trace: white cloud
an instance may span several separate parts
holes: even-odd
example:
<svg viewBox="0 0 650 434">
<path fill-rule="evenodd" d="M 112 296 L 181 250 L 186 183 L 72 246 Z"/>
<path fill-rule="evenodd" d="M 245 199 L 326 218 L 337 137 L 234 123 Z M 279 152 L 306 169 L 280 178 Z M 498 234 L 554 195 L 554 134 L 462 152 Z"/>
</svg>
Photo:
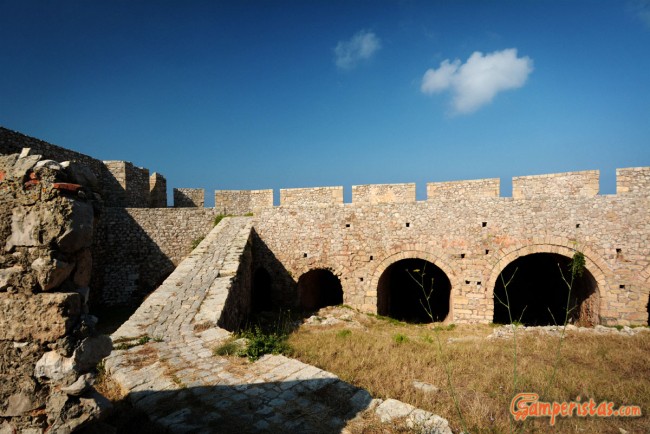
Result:
<svg viewBox="0 0 650 434">
<path fill-rule="evenodd" d="M 336 63 L 337 67 L 344 69 L 353 69 L 360 61 L 370 59 L 381 47 L 379 38 L 371 31 L 362 30 L 354 35 L 350 40 L 344 41 L 339 41 L 335 49 Z"/>
<path fill-rule="evenodd" d="M 480 52 L 474 52 L 463 65 L 458 58 L 452 62 L 444 60 L 438 69 L 428 69 L 422 78 L 421 91 L 426 94 L 439 93 L 448 89 L 452 92 L 452 106 L 457 113 L 470 113 L 491 102 L 497 93 L 506 90 L 519 88 L 523 86 L 533 69 L 533 61 L 528 57 L 517 57 L 517 49 L 506 49 L 484 55 Z"/>
</svg>

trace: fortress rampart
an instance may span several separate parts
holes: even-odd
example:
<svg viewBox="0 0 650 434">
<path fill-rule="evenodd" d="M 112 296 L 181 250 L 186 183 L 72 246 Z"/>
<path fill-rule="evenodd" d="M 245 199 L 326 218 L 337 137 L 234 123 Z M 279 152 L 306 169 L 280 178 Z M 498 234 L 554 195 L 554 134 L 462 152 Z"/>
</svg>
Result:
<svg viewBox="0 0 650 434">
<path fill-rule="evenodd" d="M 209 233 L 216 215 L 253 215 L 252 246 L 252 291 L 262 291 L 265 304 L 297 305 L 306 292 L 322 290 L 316 280 L 303 277 L 315 270 L 325 270 L 341 283 L 342 302 L 368 312 L 391 313 L 385 310 L 399 299 L 394 276 L 405 260 L 426 261 L 437 282 L 445 282 L 447 310 L 440 318 L 450 322 L 493 322 L 501 272 L 509 272 L 524 259 L 548 257 L 555 261 L 569 260 L 577 251 L 584 254 L 587 275 L 579 307 L 588 323 L 621 324 L 647 324 L 650 286 L 650 167 L 617 169 L 617 192 L 613 195 L 599 195 L 599 171 L 588 171 L 514 177 L 512 197 L 499 197 L 499 178 L 428 183 L 426 200 L 416 201 L 414 183 L 352 186 L 352 203 L 343 202 L 343 187 L 293 188 L 280 190 L 280 206 L 273 206 L 273 190 L 216 190 L 214 208 L 202 208 L 202 189 L 176 189 L 190 199 L 174 204 L 180 208 L 144 208 L 142 204 L 166 206 L 164 177 L 126 162 L 103 162 L 0 128 L 0 152 L 14 152 L 18 146 L 31 146 L 47 157 L 83 161 L 103 176 L 105 208 L 95 235 L 93 285 L 102 289 L 101 302 L 111 304 L 133 302 L 158 285 L 191 249 L 192 243 Z M 545 295 L 545 288 L 533 290 Z M 546 272 L 555 274 L 556 266 Z"/>
</svg>

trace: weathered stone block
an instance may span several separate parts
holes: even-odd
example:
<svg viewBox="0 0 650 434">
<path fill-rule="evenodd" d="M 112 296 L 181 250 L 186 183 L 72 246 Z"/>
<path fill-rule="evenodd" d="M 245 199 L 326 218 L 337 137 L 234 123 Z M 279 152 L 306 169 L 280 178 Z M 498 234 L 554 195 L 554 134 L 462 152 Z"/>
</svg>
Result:
<svg viewBox="0 0 650 434">
<path fill-rule="evenodd" d="M 41 342 L 53 342 L 67 333 L 74 325 L 81 310 L 81 296 L 77 293 L 41 293 L 29 297 L 19 294 L 0 293 L 0 331 L 0 335 L 4 339 L 18 341 L 26 341 L 33 340 Z"/>
</svg>

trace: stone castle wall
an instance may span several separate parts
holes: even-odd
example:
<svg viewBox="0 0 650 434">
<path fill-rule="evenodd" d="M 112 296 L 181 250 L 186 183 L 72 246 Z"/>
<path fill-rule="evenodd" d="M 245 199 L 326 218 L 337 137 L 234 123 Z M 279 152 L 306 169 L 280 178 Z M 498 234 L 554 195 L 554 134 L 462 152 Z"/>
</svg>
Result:
<svg viewBox="0 0 650 434">
<path fill-rule="evenodd" d="M 647 195 L 650 190 L 650 167 L 638 167 L 632 168 L 617 169 L 616 173 L 617 177 L 617 194 L 638 194 Z"/>
<path fill-rule="evenodd" d="M 650 283 L 643 272 L 650 269 L 650 222 L 647 218 L 650 201 L 649 189 L 643 190 L 649 171 L 645 169 L 619 169 L 623 183 L 637 194 L 595 195 L 594 178 L 598 172 L 582 172 L 519 178 L 517 196 L 512 198 L 493 197 L 495 180 L 482 180 L 456 183 L 443 194 L 439 188 L 434 198 L 414 203 L 386 203 L 379 205 L 355 203 L 326 207 L 303 206 L 298 213 L 295 206 L 269 208 L 256 217 L 254 228 L 270 259 L 261 258 L 259 264 L 274 274 L 292 276 L 295 283 L 307 271 L 320 268 L 332 270 L 342 283 L 345 303 L 369 312 L 376 312 L 378 279 L 388 266 L 400 259 L 419 258 L 432 262 L 446 273 L 452 283 L 450 322 L 491 322 L 494 304 L 493 292 L 497 277 L 506 266 L 519 257 L 534 253 L 557 253 L 570 258 L 577 249 L 585 254 L 588 269 L 598 284 L 601 322 L 612 324 L 644 324 L 648 318 L 647 306 Z M 556 195 L 551 191 L 560 184 L 566 195 Z M 482 185 L 492 188 L 462 189 L 463 185 Z M 581 188 L 577 185 L 577 179 L 587 180 L 587 185 Z M 543 192 L 543 196 L 531 197 L 533 191 Z M 476 200 L 476 191 L 489 192 L 487 198 L 482 192 Z M 462 197 L 463 190 L 470 197 Z M 457 194 L 446 194 L 455 189 Z"/>
<path fill-rule="evenodd" d="M 352 186 L 352 203 L 359 203 L 378 204 L 383 203 L 404 203 L 415 202 L 416 198 L 416 185 L 413 183 L 405 184 L 388 184 L 360 185 Z"/>
<path fill-rule="evenodd" d="M 152 208 L 163 208 L 167 207 L 167 192 L 166 179 L 160 174 L 155 172 L 150 175 L 149 182 L 149 192 L 150 190 L 149 207 Z"/>
<path fill-rule="evenodd" d="M 338 186 L 336 187 L 295 188 L 280 190 L 280 205 L 286 205 L 310 206 L 317 205 L 324 206 L 328 205 L 343 204 L 343 187 Z"/>
<path fill-rule="evenodd" d="M 118 206 L 123 207 L 136 207 L 145 208 L 149 206 L 150 200 L 150 179 L 148 169 L 137 167 L 130 162 L 122 161 L 104 161 L 103 163 L 112 175 L 113 180 L 104 183 L 105 198 L 106 206 L 114 207 Z"/>
<path fill-rule="evenodd" d="M 499 197 L 499 179 L 427 183 L 427 201 L 414 201 L 415 184 L 353 186 L 352 203 L 343 203 L 343 187 L 292 188 L 280 190 L 280 206 L 273 207 L 273 190 L 237 191 L 216 191 L 214 209 L 194 208 L 163 209 L 110 207 L 105 209 L 95 237 L 93 287 L 104 289 L 101 301 L 111 305 L 136 301 L 159 283 L 189 251 L 192 242 L 209 232 L 216 214 L 254 214 L 253 268 L 265 268 L 274 279 L 274 297 L 290 304 L 295 298 L 295 284 L 303 273 L 316 268 L 331 269 L 343 285 L 345 303 L 370 312 L 376 312 L 379 277 L 390 265 L 403 258 L 420 258 L 433 263 L 446 274 L 451 282 L 449 322 L 490 322 L 494 306 L 493 290 L 500 272 L 517 258 L 534 253 L 554 253 L 569 257 L 576 251 L 584 252 L 588 271 L 597 283 L 600 321 L 610 324 L 644 324 L 648 319 L 647 307 L 650 289 L 650 223 L 646 219 L 650 205 L 650 167 L 617 169 L 617 195 L 599 195 L 599 172 L 591 171 L 517 177 L 513 179 L 513 197 Z M 129 171 L 134 173 L 135 184 L 153 185 L 147 172 L 122 161 L 128 190 Z M 6 138 L 0 146 L 8 147 Z"/>
<path fill-rule="evenodd" d="M 465 199 L 494 198 L 500 196 L 500 178 L 494 178 L 492 179 L 485 179 L 458 181 L 427 183 L 427 200 L 434 200 L 457 199 L 461 197 Z"/>
<path fill-rule="evenodd" d="M 204 207 L 204 201 L 205 193 L 204 189 L 190 188 L 173 188 L 174 207 L 178 208 L 187 207 Z"/>
<path fill-rule="evenodd" d="M 111 305 L 139 302 L 143 297 L 156 287 L 173 271 L 176 266 L 192 249 L 192 242 L 205 236 L 213 226 L 215 211 L 210 208 L 159 208 L 155 209 L 137 208 L 106 208 L 96 232 L 93 255 L 96 259 L 93 269 L 93 287 L 101 289 L 101 299 L 91 300 L 95 303 Z"/>
<path fill-rule="evenodd" d="M 599 171 L 594 170 L 590 171 L 573 172 L 528 176 L 522 176 L 513 178 L 512 193 L 512 197 L 516 199 L 553 197 L 580 196 L 588 197 L 597 195 L 599 192 Z"/>
<path fill-rule="evenodd" d="M 273 190 L 268 189 L 266 190 L 219 190 L 215 191 L 215 208 L 219 214 L 226 215 L 246 215 L 252 213 L 254 214 L 265 208 L 273 207 Z"/>
<path fill-rule="evenodd" d="M 49 159 L 60 162 L 69 161 L 75 161 L 89 168 L 98 180 L 101 187 L 99 193 L 105 206 L 112 207 L 149 207 L 153 199 L 156 207 L 162 204 L 161 196 L 166 197 L 166 184 L 163 177 L 158 175 L 154 184 L 150 179 L 148 169 L 136 167 L 132 163 L 124 161 L 101 161 L 90 156 L 66 149 L 26 135 L 0 127 L 0 155 L 6 155 L 14 153 L 20 153 L 23 148 L 30 148 L 32 154 L 42 155 L 45 159 Z M 156 192 L 152 193 L 152 187 L 156 187 Z M 164 202 L 166 207 L 166 198 Z"/>
</svg>

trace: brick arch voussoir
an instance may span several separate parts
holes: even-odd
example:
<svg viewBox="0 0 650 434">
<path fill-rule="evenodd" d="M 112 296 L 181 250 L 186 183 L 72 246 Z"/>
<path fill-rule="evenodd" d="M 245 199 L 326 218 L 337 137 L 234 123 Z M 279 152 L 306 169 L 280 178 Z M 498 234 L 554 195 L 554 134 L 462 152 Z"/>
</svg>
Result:
<svg viewBox="0 0 650 434">
<path fill-rule="evenodd" d="M 457 276 L 452 267 L 446 262 L 443 251 L 435 251 L 429 248 L 424 247 L 404 250 L 395 249 L 385 252 L 382 258 L 374 268 L 370 282 L 370 288 L 377 288 L 381 276 L 388 267 L 397 262 L 403 259 L 420 259 L 425 260 L 433 264 L 442 270 L 450 281 L 452 293 L 457 284 Z"/>
<path fill-rule="evenodd" d="M 302 276 L 310 271 L 317 270 L 326 270 L 330 272 L 340 280 L 343 273 L 344 272 L 333 264 L 327 263 L 318 263 L 316 264 L 304 265 L 297 269 L 295 276 L 295 281 L 298 282 L 301 276 Z"/>
<path fill-rule="evenodd" d="M 575 243 L 569 240 L 554 240 L 547 243 L 537 243 L 521 244 L 513 246 L 506 250 L 502 250 L 499 259 L 493 264 L 488 281 L 487 291 L 487 297 L 492 300 L 494 288 L 501 273 L 510 263 L 521 257 L 537 253 L 556 253 L 570 258 L 578 250 L 582 252 L 585 258 L 585 268 L 591 273 L 597 284 L 598 296 L 602 298 L 608 291 L 607 275 L 609 268 L 596 252 L 587 247 L 576 248 Z"/>
</svg>

